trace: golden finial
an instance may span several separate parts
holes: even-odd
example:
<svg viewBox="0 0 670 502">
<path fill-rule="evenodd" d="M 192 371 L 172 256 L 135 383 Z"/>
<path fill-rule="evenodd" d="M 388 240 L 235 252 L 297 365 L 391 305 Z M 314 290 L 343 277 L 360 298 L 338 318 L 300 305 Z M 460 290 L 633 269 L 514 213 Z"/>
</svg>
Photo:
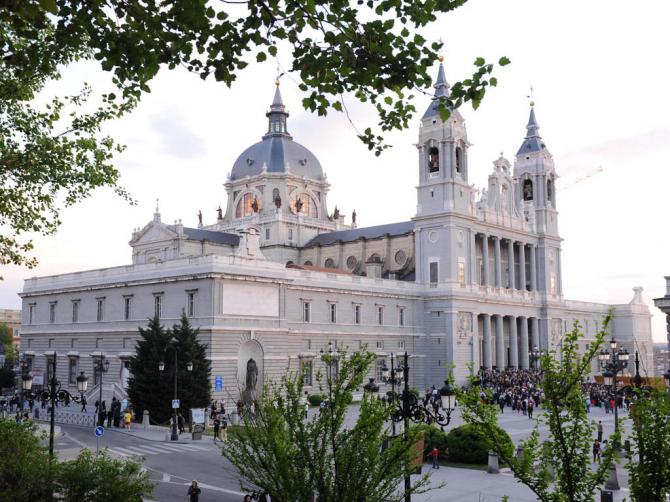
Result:
<svg viewBox="0 0 670 502">
<path fill-rule="evenodd" d="M 442 63 L 444 61 L 444 57 L 441 53 L 437 58 L 439 62 Z"/>
<path fill-rule="evenodd" d="M 278 86 L 280 85 L 280 80 L 278 79 L 275 80 L 275 85 Z"/>
<path fill-rule="evenodd" d="M 530 104 L 531 107 L 534 107 L 535 103 L 532 99 L 529 104 Z"/>
<path fill-rule="evenodd" d="M 532 86 L 531 84 L 530 89 L 530 94 L 526 97 L 530 99 L 530 103 L 529 103 L 531 107 L 534 107 L 535 103 L 533 97 L 534 90 Z"/>
</svg>

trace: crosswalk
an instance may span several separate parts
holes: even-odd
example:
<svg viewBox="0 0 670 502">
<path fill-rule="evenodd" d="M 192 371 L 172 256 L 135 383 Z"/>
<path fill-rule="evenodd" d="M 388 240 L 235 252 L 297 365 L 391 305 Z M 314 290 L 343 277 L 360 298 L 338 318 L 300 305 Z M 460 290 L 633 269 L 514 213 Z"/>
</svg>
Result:
<svg viewBox="0 0 670 502">
<path fill-rule="evenodd" d="M 206 447 L 196 445 L 179 443 L 141 443 L 133 446 L 125 445 L 123 447 L 117 446 L 109 447 L 108 451 L 123 457 L 144 456 L 150 455 L 169 454 L 200 451 L 209 451 Z"/>
</svg>

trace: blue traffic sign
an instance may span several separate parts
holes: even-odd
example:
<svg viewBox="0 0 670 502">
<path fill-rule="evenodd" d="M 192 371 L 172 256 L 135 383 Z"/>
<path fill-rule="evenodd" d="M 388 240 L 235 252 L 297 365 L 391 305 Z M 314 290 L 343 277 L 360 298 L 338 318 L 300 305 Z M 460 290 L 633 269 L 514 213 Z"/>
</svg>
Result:
<svg viewBox="0 0 670 502">
<path fill-rule="evenodd" d="M 223 388 L 223 377 L 219 375 L 215 376 L 215 390 L 217 391 L 221 391 Z"/>
<path fill-rule="evenodd" d="M 104 435 L 104 427 L 102 426 L 97 426 L 95 429 L 95 433 L 96 437 L 100 437 Z"/>
</svg>

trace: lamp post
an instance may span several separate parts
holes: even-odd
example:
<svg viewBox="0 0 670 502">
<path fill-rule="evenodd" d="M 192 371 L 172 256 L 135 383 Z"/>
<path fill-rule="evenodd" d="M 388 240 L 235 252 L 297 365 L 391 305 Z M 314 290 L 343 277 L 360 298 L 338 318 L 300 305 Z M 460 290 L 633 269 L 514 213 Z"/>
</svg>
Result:
<svg viewBox="0 0 670 502">
<path fill-rule="evenodd" d="M 538 368 L 538 363 L 541 357 L 541 352 L 536 344 L 535 344 L 529 354 L 529 359 L 530 357 L 532 367 L 536 369 Z"/>
<path fill-rule="evenodd" d="M 391 391 L 387 392 L 386 400 L 390 403 L 393 403 L 397 397 L 396 390 L 395 391 L 396 384 L 401 384 L 403 377 L 403 372 L 402 368 L 395 368 L 394 363 L 394 354 L 391 352 L 390 357 L 391 366 L 390 370 L 385 364 L 382 370 L 382 378 L 383 382 L 391 384 Z M 391 419 L 392 431 L 392 435 L 396 436 L 396 421 Z"/>
<path fill-rule="evenodd" d="M 178 356 L 176 348 L 173 343 L 168 346 L 168 348 L 172 348 L 174 352 L 174 394 L 172 407 L 173 409 L 173 417 L 171 431 L 171 441 L 175 441 L 179 439 L 177 424 L 178 420 L 177 415 L 178 407 L 175 406 L 176 402 L 178 399 Z M 161 360 L 159 363 L 159 370 L 162 374 L 165 369 L 165 363 Z M 189 361 L 186 365 L 188 372 L 191 372 L 193 368 L 193 363 Z"/>
<path fill-rule="evenodd" d="M 101 414 L 102 406 L 103 375 L 105 373 L 109 371 L 110 362 L 101 354 L 94 359 L 94 375 L 98 375 L 99 395 L 97 413 L 98 415 L 96 423 L 100 426 L 104 426 L 104 415 Z"/>
<path fill-rule="evenodd" d="M 51 489 L 52 483 L 54 454 L 55 406 L 55 402 L 65 402 L 71 400 L 75 402 L 80 403 L 87 389 L 88 383 L 88 379 L 82 371 L 76 380 L 79 396 L 73 395 L 62 387 L 56 377 L 57 359 L 57 355 L 54 351 L 51 363 L 51 378 L 49 384 L 48 390 L 44 389 L 37 392 L 32 392 L 33 377 L 27 370 L 27 364 L 22 360 L 23 373 L 21 377 L 22 391 L 23 395 L 33 399 L 50 400 L 50 424 L 49 447 L 49 466 L 48 481 L 50 489 L 50 499 L 53 499 L 53 494 Z"/>
<path fill-rule="evenodd" d="M 417 396 L 409 390 L 409 376 L 408 353 L 405 352 L 401 369 L 404 382 L 404 387 L 398 403 L 392 391 L 392 398 L 391 403 L 393 407 L 391 418 L 393 422 L 404 421 L 404 437 L 407 441 L 410 421 L 414 422 L 437 423 L 442 428 L 450 424 L 455 392 L 449 381 L 445 381 L 445 385 L 439 390 L 440 398 L 439 403 L 432 407 L 421 403 Z M 411 480 L 409 475 L 404 478 L 405 494 L 405 502 L 411 502 Z"/>
<path fill-rule="evenodd" d="M 663 375 L 663 376 L 665 383 L 666 389 L 669 393 L 670 391 L 670 367 Z"/>
<path fill-rule="evenodd" d="M 635 375 L 633 379 L 634 384 L 636 388 L 640 389 L 642 384 L 642 378 L 639 372 L 639 364 L 640 366 L 639 358 L 639 354 L 637 350 L 635 353 L 635 368 L 636 370 Z"/>
<path fill-rule="evenodd" d="M 602 349 L 598 357 L 603 374 L 604 383 L 611 388 L 615 401 L 614 411 L 615 417 L 615 432 L 618 432 L 618 402 L 617 379 L 618 374 L 628 367 L 629 352 L 625 349 L 619 349 L 616 341 L 613 337 L 610 342 L 610 350 Z"/>
</svg>

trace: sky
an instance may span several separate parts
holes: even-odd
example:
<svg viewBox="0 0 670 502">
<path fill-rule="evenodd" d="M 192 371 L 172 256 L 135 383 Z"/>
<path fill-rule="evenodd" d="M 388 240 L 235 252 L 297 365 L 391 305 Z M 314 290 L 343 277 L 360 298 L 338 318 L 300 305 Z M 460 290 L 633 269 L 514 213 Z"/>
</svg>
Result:
<svg viewBox="0 0 670 502">
<path fill-rule="evenodd" d="M 478 111 L 466 104 L 461 110 L 468 127 L 470 182 L 483 187 L 501 150 L 511 161 L 523 138 L 529 111 L 528 96 L 531 85 L 541 134 L 554 159 L 560 177 L 557 193 L 560 232 L 563 239 L 563 293 L 567 299 L 625 304 L 633 298 L 632 287 L 641 285 L 652 315 L 652 330 L 655 341 L 665 340 L 664 315 L 654 307 L 651 299 L 665 295 L 664 275 L 670 274 L 667 258 L 670 236 L 661 218 L 668 208 L 667 189 L 670 184 L 670 96 L 667 92 L 670 2 L 649 0 L 638 4 L 616 0 L 603 1 L 471 0 L 464 6 L 440 18 L 422 33 L 433 41 L 442 38 L 446 45 L 444 54 L 447 79 L 452 82 L 470 76 L 476 56 L 492 61 L 507 55 L 513 64 L 495 71 L 500 85 L 490 90 Z M 131 262 L 130 236 L 134 227 L 143 227 L 151 218 L 158 197 L 163 221 L 182 219 L 186 226 L 197 226 L 197 212 L 202 209 L 205 224 L 215 222 L 217 206 L 225 207 L 226 197 L 223 185 L 236 158 L 247 146 L 259 141 L 266 128 L 265 113 L 272 100 L 277 62 L 270 61 L 245 68 L 232 88 L 188 74 L 185 70 L 164 71 L 151 83 L 152 91 L 132 114 L 110 125 L 107 131 L 128 148 L 114 159 L 123 185 L 138 203 L 132 206 L 106 189 L 98 190 L 87 200 L 62 212 L 62 226 L 54 237 L 36 237 L 34 253 L 40 264 L 34 269 L 3 267 L 0 285 L 0 308 L 18 308 L 24 278 L 121 265 Z M 282 77 L 281 91 L 289 113 L 288 132 L 317 155 L 331 184 L 329 199 L 331 212 L 335 205 L 348 217 L 355 208 L 359 227 L 407 220 L 415 214 L 418 173 L 416 148 L 420 112 L 407 130 L 386 136 L 393 148 L 377 158 L 357 139 L 355 130 L 342 114 L 319 117 L 303 110 L 295 76 Z M 110 80 L 94 63 L 81 63 L 65 69 L 63 79 L 45 91 L 60 94 L 76 91 L 85 80 L 101 90 Z M 361 130 L 375 123 L 374 111 L 348 97 L 347 101 L 354 124 Z M 279 51 L 279 64 L 289 68 L 291 54 Z M 429 104 L 427 98 L 419 97 L 419 111 Z"/>
</svg>

